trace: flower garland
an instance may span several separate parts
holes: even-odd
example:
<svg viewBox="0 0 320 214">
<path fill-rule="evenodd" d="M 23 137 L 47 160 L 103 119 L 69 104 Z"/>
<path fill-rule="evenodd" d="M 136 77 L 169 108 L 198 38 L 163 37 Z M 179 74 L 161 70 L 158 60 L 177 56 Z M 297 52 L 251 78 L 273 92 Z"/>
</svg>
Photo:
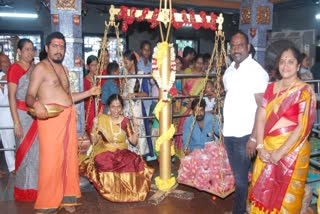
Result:
<svg viewBox="0 0 320 214">
<path fill-rule="evenodd" d="M 157 104 L 154 110 L 156 118 L 159 119 L 160 112 L 164 106 L 166 102 L 170 101 L 176 94 L 175 86 L 174 86 L 176 71 L 175 52 L 172 44 L 168 44 L 167 42 L 161 42 L 163 43 L 158 43 L 156 47 L 154 48 L 154 52 L 152 58 L 152 76 L 156 81 L 159 87 L 162 92 L 162 96 L 160 101 Z M 162 69 L 163 60 L 165 52 L 170 46 L 170 64 L 171 62 L 169 82 L 165 83 L 161 77 L 160 73 L 161 67 Z M 156 154 L 159 154 L 161 144 L 166 141 L 171 139 L 175 132 L 175 128 L 173 124 L 171 124 L 169 130 L 165 133 L 164 133 L 158 138 L 156 142 L 155 147 Z M 173 144 L 171 147 L 171 155 L 173 156 L 175 153 Z"/>
<path fill-rule="evenodd" d="M 210 14 L 210 22 L 207 21 L 207 14 L 203 11 L 200 12 L 199 15 L 201 18 L 201 22 L 197 22 L 195 16 L 196 15 L 194 11 L 190 11 L 188 15 L 188 12 L 186 10 L 182 10 L 180 13 L 182 16 L 182 21 L 176 21 L 174 15 L 172 17 L 172 18 L 171 22 L 173 27 L 177 29 L 182 27 L 185 24 L 191 24 L 193 28 L 198 29 L 202 27 L 206 29 L 216 30 L 216 21 L 217 17 L 212 11 Z M 118 19 L 122 19 L 122 31 L 125 32 L 128 30 L 128 25 L 132 24 L 133 23 L 135 19 L 139 22 L 140 22 L 146 19 L 146 17 L 150 11 L 150 9 L 148 8 L 144 8 L 140 16 L 136 17 L 136 13 L 137 9 L 136 7 L 132 7 L 130 8 L 126 6 L 121 6 L 120 11 L 117 16 Z M 150 27 L 153 28 L 157 27 L 159 24 L 158 17 L 161 11 L 157 8 L 155 8 L 150 19 L 146 20 L 150 23 L 151 23 Z M 174 9 L 172 9 L 171 13 L 174 14 L 177 11 Z M 189 14 L 189 18 L 188 17 Z"/>
<path fill-rule="evenodd" d="M 167 42 L 161 42 L 163 43 L 158 43 L 156 47 L 154 49 L 154 53 L 152 57 L 152 75 L 158 84 L 159 88 L 162 89 L 162 100 L 164 101 L 168 101 L 170 97 L 169 96 L 169 92 L 173 90 L 170 89 L 173 87 L 175 81 L 176 71 L 175 52 L 172 44 L 169 45 Z M 160 75 L 160 71 L 162 67 L 163 60 L 165 51 L 169 46 L 170 48 L 170 65 L 171 63 L 170 72 L 170 76 L 169 81 L 168 83 L 164 83 L 164 82 Z"/>
<path fill-rule="evenodd" d="M 176 178 L 173 176 L 169 179 L 166 181 L 162 180 L 159 176 L 155 178 L 155 182 L 157 187 L 161 190 L 168 190 L 172 188 L 177 182 L 176 183 Z"/>
</svg>

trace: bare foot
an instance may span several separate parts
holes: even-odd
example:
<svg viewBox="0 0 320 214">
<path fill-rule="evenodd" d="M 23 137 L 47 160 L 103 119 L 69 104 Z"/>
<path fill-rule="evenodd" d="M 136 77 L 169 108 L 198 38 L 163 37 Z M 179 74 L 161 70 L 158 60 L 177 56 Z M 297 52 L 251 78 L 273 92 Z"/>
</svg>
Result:
<svg viewBox="0 0 320 214">
<path fill-rule="evenodd" d="M 72 213 L 74 213 L 76 210 L 77 209 L 73 206 L 65 206 L 64 208 L 67 212 Z"/>
</svg>

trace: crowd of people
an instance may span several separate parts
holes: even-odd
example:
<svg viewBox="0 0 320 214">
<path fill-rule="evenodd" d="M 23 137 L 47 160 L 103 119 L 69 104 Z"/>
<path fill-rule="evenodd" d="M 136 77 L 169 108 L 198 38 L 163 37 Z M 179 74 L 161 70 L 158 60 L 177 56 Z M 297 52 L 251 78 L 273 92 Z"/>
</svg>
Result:
<svg viewBox="0 0 320 214">
<path fill-rule="evenodd" d="M 34 48 L 32 41 L 28 39 L 20 39 L 17 45 L 18 61 L 11 65 L 8 57 L 0 53 L 1 80 L 7 80 L 8 84 L 1 84 L 0 97 L 1 103 L 10 107 L 0 109 L 1 120 L 0 129 L 1 140 L 4 148 L 15 148 L 16 151 L 6 151 L 5 155 L 9 173 L 15 174 L 14 196 L 16 200 L 27 201 L 35 201 L 35 212 L 40 213 L 52 213 L 63 207 L 69 212 L 74 212 L 81 196 L 79 181 L 79 173 L 89 178 L 101 195 L 108 200 L 119 202 L 143 201 L 146 197 L 150 187 L 153 169 L 148 166 L 146 161 L 155 157 L 154 148 L 155 138 L 150 136 L 158 133 L 159 121 L 146 117 L 152 116 L 159 92 L 158 84 L 152 79 L 138 77 L 126 79 L 102 79 L 98 85 L 94 80 L 99 70 L 99 59 L 103 60 L 102 74 L 115 76 L 121 73 L 120 62 L 110 62 L 108 50 L 100 50 L 97 56 L 91 55 L 86 60 L 86 70 L 84 78 L 84 92 L 75 93 L 71 92 L 67 68 L 62 64 L 65 55 L 66 45 L 65 37 L 59 32 L 54 32 L 48 35 L 45 45 L 46 57 L 37 64 L 33 64 Z M 230 57 L 232 61 L 223 73 L 223 83 L 192 77 L 176 79 L 175 85 L 179 95 L 190 97 L 175 100 L 172 113 L 184 116 L 174 120 L 178 134 L 173 140 L 177 150 L 186 151 L 186 155 L 197 149 L 202 149 L 223 131 L 223 140 L 235 181 L 235 196 L 233 210 L 234 214 L 274 212 L 295 213 L 301 208 L 309 161 L 310 147 L 308 139 L 315 116 L 316 100 L 312 87 L 303 81 L 317 77 L 309 69 L 309 60 L 307 54 L 301 54 L 295 47 L 288 47 L 281 52 L 272 72 L 266 70 L 253 58 L 254 50 L 245 33 L 239 31 L 230 38 Z M 123 54 L 123 63 L 126 74 L 130 75 L 151 74 L 152 70 L 151 60 L 152 46 L 149 41 L 142 41 L 139 54 L 132 50 L 126 50 Z M 209 67 L 210 54 L 197 54 L 192 47 L 185 47 L 182 56 L 176 56 L 177 74 L 206 74 Z M 92 146 L 79 167 L 75 103 L 84 100 L 85 105 L 85 130 L 90 137 Z M 225 95 L 223 111 L 223 124 L 218 123 L 215 106 L 216 102 L 216 84 L 223 84 Z M 101 95 L 101 99 L 96 106 L 92 97 Z M 204 88 L 204 98 L 200 100 L 192 96 L 199 96 Z M 152 96 L 155 100 L 144 100 L 140 98 Z M 250 182 L 247 174 L 252 171 L 253 176 Z M 273 200 L 273 195 L 277 195 L 277 200 Z M 285 200 L 289 197 L 295 200 Z"/>
</svg>

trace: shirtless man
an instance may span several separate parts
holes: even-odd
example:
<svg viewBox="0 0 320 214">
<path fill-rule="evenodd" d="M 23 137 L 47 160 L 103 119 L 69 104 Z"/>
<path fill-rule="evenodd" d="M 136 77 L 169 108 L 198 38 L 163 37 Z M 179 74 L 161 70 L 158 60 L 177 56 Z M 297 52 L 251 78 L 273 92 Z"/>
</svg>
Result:
<svg viewBox="0 0 320 214">
<path fill-rule="evenodd" d="M 69 212 L 74 212 L 79 199 L 81 195 L 80 191 L 79 182 L 77 151 L 76 112 L 73 103 L 81 100 L 90 96 L 98 95 L 101 91 L 99 87 L 92 87 L 90 90 L 79 93 L 71 93 L 70 89 L 70 85 L 67 74 L 67 68 L 61 65 L 65 55 L 66 45 L 65 37 L 59 32 L 54 32 L 47 36 L 45 48 L 48 56 L 36 66 L 31 75 L 26 100 L 28 106 L 34 108 L 35 115 L 37 119 L 39 139 L 39 182 L 37 198 L 35 205 L 35 209 L 37 213 L 56 213 L 61 205 Z M 58 116 L 50 118 L 45 105 L 51 105 L 53 104 L 57 105 L 64 110 Z"/>
</svg>

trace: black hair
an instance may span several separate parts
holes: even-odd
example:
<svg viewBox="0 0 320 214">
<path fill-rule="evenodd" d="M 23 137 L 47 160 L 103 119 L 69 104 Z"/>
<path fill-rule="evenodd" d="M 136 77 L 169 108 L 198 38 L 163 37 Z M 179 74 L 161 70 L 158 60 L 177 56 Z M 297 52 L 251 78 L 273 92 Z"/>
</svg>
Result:
<svg viewBox="0 0 320 214">
<path fill-rule="evenodd" d="M 114 62 L 109 63 L 107 67 L 107 69 L 108 75 L 112 75 L 111 74 L 119 69 L 119 65 L 116 61 L 112 61 Z"/>
<path fill-rule="evenodd" d="M 144 48 L 143 47 L 146 45 L 149 45 L 151 49 L 151 43 L 149 41 L 145 40 L 141 42 L 140 46 L 140 50 Z"/>
<path fill-rule="evenodd" d="M 301 62 L 306 58 L 309 56 L 305 53 L 302 53 L 300 57 L 301 57 Z"/>
<path fill-rule="evenodd" d="M 198 54 L 194 57 L 193 61 L 195 62 L 199 59 L 201 58 L 204 62 L 204 58 L 202 54 Z"/>
<path fill-rule="evenodd" d="M 279 68 L 279 65 L 280 59 L 283 53 L 290 50 L 292 53 L 295 59 L 297 60 L 298 64 L 302 64 L 301 63 L 303 59 L 301 56 L 302 56 L 301 52 L 297 48 L 293 46 L 288 46 L 290 47 L 287 47 L 283 49 L 282 50 L 279 55 L 277 59 L 277 68 Z"/>
<path fill-rule="evenodd" d="M 31 43 L 33 46 L 33 42 L 29 39 L 23 38 L 24 39 L 20 39 L 18 42 L 17 47 L 17 49 L 23 50 L 22 49 L 25 45 L 27 43 Z"/>
<path fill-rule="evenodd" d="M 199 102 L 199 98 L 195 98 L 192 102 L 191 105 L 191 109 L 194 110 L 195 110 L 195 109 Z M 200 106 L 201 107 L 205 109 L 206 105 L 206 103 L 204 99 L 201 99 Z"/>
<path fill-rule="evenodd" d="M 91 55 L 87 57 L 86 64 L 89 65 L 94 61 L 97 61 L 98 63 L 98 59 L 95 55 Z"/>
<path fill-rule="evenodd" d="M 213 88 L 214 86 L 214 82 L 211 80 L 207 80 L 207 81 L 206 85 L 208 83 L 212 84 Z"/>
<path fill-rule="evenodd" d="M 66 49 L 66 41 L 64 35 L 60 32 L 53 32 L 47 36 L 46 41 L 46 46 L 49 46 L 53 39 L 59 39 L 63 40 L 65 45 L 64 44 L 64 49 Z"/>
<path fill-rule="evenodd" d="M 301 64 L 302 60 L 303 60 L 301 56 L 301 52 L 297 48 L 293 46 L 288 46 L 290 47 L 287 47 L 281 50 L 281 51 L 277 58 L 276 63 L 276 67 L 277 73 L 280 77 L 281 78 L 282 78 L 280 74 L 279 65 L 282 54 L 287 51 L 291 51 L 294 57 L 297 61 L 297 64 L 301 66 Z M 299 73 L 298 71 L 298 76 L 300 79 Z"/>
<path fill-rule="evenodd" d="M 98 58 L 100 58 L 101 53 L 101 49 L 99 49 L 98 52 Z M 105 48 L 105 53 L 106 51 L 109 55 L 109 52 L 107 48 Z"/>
<path fill-rule="evenodd" d="M 183 57 L 185 57 L 189 54 L 196 54 L 195 50 L 191 47 L 190 46 L 186 46 L 183 50 Z"/>
<path fill-rule="evenodd" d="M 137 65 L 137 59 L 135 54 L 134 51 L 130 50 L 126 50 L 123 54 L 123 57 L 126 58 L 131 61 L 134 61 L 135 69 L 135 73 L 136 75 L 138 70 Z M 140 83 L 138 79 L 136 79 L 135 85 L 133 91 L 134 93 L 138 93 L 140 90 Z"/>
<path fill-rule="evenodd" d="M 47 51 L 46 53 L 45 49 L 42 49 L 40 53 L 39 54 L 39 60 L 41 61 L 47 58 Z"/>
<path fill-rule="evenodd" d="M 181 56 L 177 55 L 176 54 L 176 59 L 178 59 L 183 65 L 183 58 Z"/>
<path fill-rule="evenodd" d="M 204 55 L 203 53 L 203 58 L 204 62 L 209 62 L 211 58 L 211 55 L 209 53 L 205 53 Z"/>
<path fill-rule="evenodd" d="M 243 32 L 244 31 L 238 30 L 237 32 L 232 35 L 231 39 L 231 41 L 233 37 L 238 34 L 242 35 L 245 39 L 246 43 L 246 44 L 250 44 L 249 43 L 248 35 Z"/>
<path fill-rule="evenodd" d="M 124 106 L 124 102 L 122 97 L 118 94 L 113 94 L 108 98 L 107 102 L 108 108 L 114 100 L 119 100 L 120 103 L 123 109 Z"/>
</svg>

